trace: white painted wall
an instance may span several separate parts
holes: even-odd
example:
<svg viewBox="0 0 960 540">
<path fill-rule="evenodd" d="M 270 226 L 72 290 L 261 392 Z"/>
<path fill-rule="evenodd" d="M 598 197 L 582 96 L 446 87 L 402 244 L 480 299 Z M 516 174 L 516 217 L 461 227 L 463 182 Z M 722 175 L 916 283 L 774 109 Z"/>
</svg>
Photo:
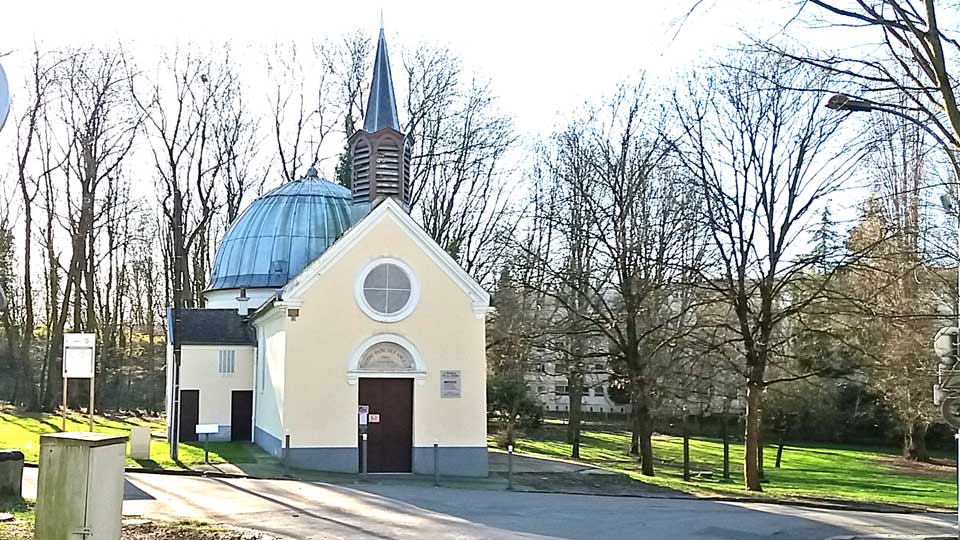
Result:
<svg viewBox="0 0 960 540">
<path fill-rule="evenodd" d="M 215 423 L 225 427 L 231 425 L 231 403 L 233 390 L 253 390 L 253 363 L 255 348 L 250 346 L 211 346 L 183 345 L 181 349 L 181 359 L 180 386 L 181 390 L 200 390 L 199 417 L 200 423 Z M 219 350 L 235 350 L 235 370 L 233 374 L 219 374 Z"/>
<path fill-rule="evenodd" d="M 387 215 L 372 227 L 363 239 L 334 263 L 304 295 L 299 318 L 290 322 L 285 316 L 287 361 L 284 375 L 283 428 L 291 434 L 292 447 L 355 447 L 357 443 L 357 385 L 348 383 L 348 365 L 357 348 L 372 336 L 384 333 L 398 334 L 413 343 L 421 352 L 426 369 L 425 377 L 414 385 L 414 445 L 486 447 L 486 368 L 484 319 L 475 314 L 470 297 L 401 227 L 392 216 Z M 397 257 L 413 269 L 421 285 L 419 304 L 405 320 L 392 323 L 376 322 L 362 312 L 355 299 L 354 284 L 358 274 L 370 261 L 382 257 Z M 462 397 L 458 399 L 441 399 L 440 370 L 461 370 Z"/>
<path fill-rule="evenodd" d="M 257 365 L 255 396 L 256 413 L 255 418 L 255 427 L 265 431 L 278 439 L 282 440 L 284 432 L 283 428 L 284 384 L 286 352 L 286 319 L 282 314 L 280 309 L 256 322 L 259 344 L 262 351 L 259 359 L 262 363 Z"/>
</svg>

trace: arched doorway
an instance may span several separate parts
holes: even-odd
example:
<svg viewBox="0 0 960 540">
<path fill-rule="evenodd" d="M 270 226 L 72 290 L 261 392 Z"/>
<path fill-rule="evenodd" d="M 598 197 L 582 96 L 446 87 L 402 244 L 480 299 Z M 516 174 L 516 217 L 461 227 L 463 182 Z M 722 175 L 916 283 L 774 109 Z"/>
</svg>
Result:
<svg viewBox="0 0 960 540">
<path fill-rule="evenodd" d="M 413 407 L 414 375 L 423 375 L 414 356 L 412 345 L 393 336 L 380 336 L 372 343 L 365 343 L 350 370 L 351 375 L 356 377 L 358 384 L 358 405 L 368 407 L 367 440 L 367 472 L 411 472 L 413 448 Z M 363 457 L 362 452 L 359 457 L 359 464 L 362 468 Z M 362 436 L 358 431 L 358 442 Z"/>
</svg>

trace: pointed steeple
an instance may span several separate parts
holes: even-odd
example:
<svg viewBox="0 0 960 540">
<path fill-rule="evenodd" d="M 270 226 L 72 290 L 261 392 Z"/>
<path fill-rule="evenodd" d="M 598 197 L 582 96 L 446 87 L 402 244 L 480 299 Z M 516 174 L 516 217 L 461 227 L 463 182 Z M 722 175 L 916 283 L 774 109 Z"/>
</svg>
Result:
<svg viewBox="0 0 960 540">
<path fill-rule="evenodd" d="M 381 24 L 370 93 L 363 128 L 353 133 L 349 140 L 351 179 L 354 208 L 359 215 L 386 198 L 394 198 L 407 208 L 411 197 L 410 170 L 412 159 L 412 139 L 400 131 L 400 125 L 391 75 L 384 30 L 381 17 Z"/>
<path fill-rule="evenodd" d="M 381 16 L 381 24 L 370 91 L 364 123 L 364 130 L 372 133 L 388 127 L 400 132 L 400 128 L 395 95 L 392 79 L 384 29 Z"/>
</svg>

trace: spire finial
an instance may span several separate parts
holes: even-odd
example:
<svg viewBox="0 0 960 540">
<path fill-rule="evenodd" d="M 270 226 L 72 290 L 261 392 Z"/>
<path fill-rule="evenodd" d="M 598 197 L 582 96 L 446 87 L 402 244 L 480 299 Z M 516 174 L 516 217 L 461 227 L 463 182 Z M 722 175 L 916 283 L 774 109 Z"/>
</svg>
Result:
<svg viewBox="0 0 960 540">
<path fill-rule="evenodd" d="M 381 6 L 380 13 L 380 30 L 382 34 L 384 31 L 384 20 L 383 9 Z"/>
</svg>

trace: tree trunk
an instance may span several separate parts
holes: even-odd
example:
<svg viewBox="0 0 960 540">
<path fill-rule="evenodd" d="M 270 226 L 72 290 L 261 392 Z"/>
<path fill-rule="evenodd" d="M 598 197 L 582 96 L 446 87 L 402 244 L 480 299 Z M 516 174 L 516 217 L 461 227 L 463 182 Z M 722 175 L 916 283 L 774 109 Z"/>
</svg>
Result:
<svg viewBox="0 0 960 540">
<path fill-rule="evenodd" d="M 583 389 L 582 376 L 580 372 L 580 367 L 575 365 L 570 373 L 568 377 L 569 417 L 568 426 L 568 438 L 571 445 L 571 458 L 580 459 L 581 422 L 582 412 L 582 401 Z"/>
<path fill-rule="evenodd" d="M 637 433 L 639 448 L 639 459 L 641 466 L 641 474 L 645 476 L 655 476 L 654 467 L 652 441 L 653 424 L 648 397 L 645 386 L 642 382 L 638 382 L 633 385 L 636 389 L 634 398 L 635 404 L 634 408 L 635 426 L 635 432 Z"/>
<path fill-rule="evenodd" d="M 762 386 L 755 383 L 747 383 L 747 405 L 746 410 L 745 433 L 744 474 L 746 488 L 751 491 L 762 491 L 759 467 L 759 451 L 761 422 L 760 409 L 762 398 Z"/>
<path fill-rule="evenodd" d="M 930 457 L 926 445 L 925 439 L 929 424 L 922 422 L 915 422 L 904 429 L 904 439 L 903 454 L 905 458 L 913 461 L 930 462 Z"/>
</svg>

